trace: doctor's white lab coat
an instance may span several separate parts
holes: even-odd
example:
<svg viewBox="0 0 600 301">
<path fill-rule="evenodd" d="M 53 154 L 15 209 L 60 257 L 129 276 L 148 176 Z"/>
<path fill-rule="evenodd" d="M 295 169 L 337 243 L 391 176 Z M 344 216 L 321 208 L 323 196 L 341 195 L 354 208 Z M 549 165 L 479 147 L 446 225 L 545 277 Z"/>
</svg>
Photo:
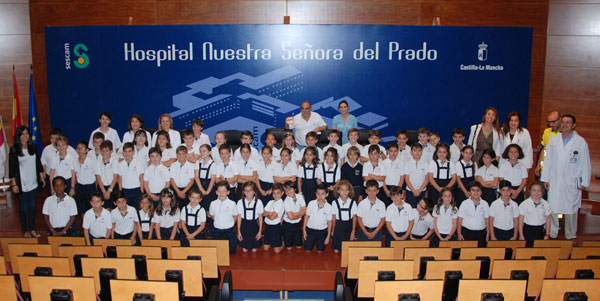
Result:
<svg viewBox="0 0 600 301">
<path fill-rule="evenodd" d="M 575 133 L 574 135 L 566 145 L 563 144 L 563 138 L 562 134 L 555 135 L 550 140 L 547 147 L 547 152 L 544 164 L 544 168 L 540 180 L 544 182 L 549 182 L 550 186 L 548 194 L 548 200 L 553 213 L 573 214 L 578 212 L 581 205 L 581 199 L 582 193 L 581 186 L 589 187 L 591 180 L 591 165 L 588 145 L 582 137 Z"/>
</svg>

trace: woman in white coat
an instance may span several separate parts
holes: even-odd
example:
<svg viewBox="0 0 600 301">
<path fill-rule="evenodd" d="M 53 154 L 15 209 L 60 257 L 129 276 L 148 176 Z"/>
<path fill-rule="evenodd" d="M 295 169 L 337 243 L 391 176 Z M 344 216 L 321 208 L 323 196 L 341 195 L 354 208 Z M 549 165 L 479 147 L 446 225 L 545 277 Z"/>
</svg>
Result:
<svg viewBox="0 0 600 301">
<path fill-rule="evenodd" d="M 181 136 L 179 132 L 173 129 L 173 119 L 169 114 L 165 113 L 159 117 L 158 124 L 158 128 L 156 132 L 152 136 L 151 145 L 156 145 L 157 133 L 162 130 L 168 133 L 170 142 L 173 149 L 175 149 L 182 143 Z"/>
<path fill-rule="evenodd" d="M 529 133 L 527 129 L 521 126 L 522 118 L 520 113 L 513 111 L 507 115 L 506 120 L 502 127 L 503 141 L 503 145 L 502 152 L 511 144 L 516 144 L 520 146 L 523 152 L 524 158 L 520 161 L 528 170 L 532 167 L 533 161 L 533 152 L 531 138 Z"/>
<path fill-rule="evenodd" d="M 482 123 L 471 126 L 470 135 L 469 134 L 468 145 L 472 146 L 474 150 L 474 154 L 473 159 L 479 166 L 481 157 L 486 149 L 493 149 L 496 155 L 496 160 L 498 160 L 500 154 L 502 154 L 503 147 L 501 131 L 498 119 L 498 114 L 496 108 L 490 107 L 486 109 L 482 119 Z"/>
<path fill-rule="evenodd" d="M 556 135 L 551 138 L 547 146 L 547 151 L 544 166 L 540 180 L 544 182 L 548 190 L 548 201 L 552 212 L 551 219 L 552 226 L 550 235 L 554 238 L 557 236 L 559 228 L 558 214 L 564 214 L 565 218 L 565 239 L 576 239 L 578 210 L 581 206 L 582 190 L 586 190 L 589 186 L 591 181 L 591 165 L 588 145 L 585 140 L 574 131 L 576 123 L 575 117 L 566 113 L 561 118 L 561 133 Z"/>
</svg>

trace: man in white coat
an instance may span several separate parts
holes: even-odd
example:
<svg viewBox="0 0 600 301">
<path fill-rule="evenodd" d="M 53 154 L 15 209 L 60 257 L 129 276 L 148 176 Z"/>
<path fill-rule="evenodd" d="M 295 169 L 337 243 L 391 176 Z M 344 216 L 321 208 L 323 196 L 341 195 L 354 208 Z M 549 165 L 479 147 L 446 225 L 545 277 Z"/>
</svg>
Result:
<svg viewBox="0 0 600 301">
<path fill-rule="evenodd" d="M 561 117 L 561 133 L 552 137 L 547 146 L 547 151 L 541 178 L 548 190 L 548 199 L 552 213 L 551 218 L 551 238 L 557 238 L 559 227 L 558 214 L 563 214 L 565 218 L 565 239 L 576 239 L 578 211 L 581 205 L 582 190 L 586 190 L 589 186 L 591 181 L 591 165 L 588 145 L 585 140 L 574 131 L 576 124 L 576 120 L 574 116 L 566 114 Z"/>
</svg>

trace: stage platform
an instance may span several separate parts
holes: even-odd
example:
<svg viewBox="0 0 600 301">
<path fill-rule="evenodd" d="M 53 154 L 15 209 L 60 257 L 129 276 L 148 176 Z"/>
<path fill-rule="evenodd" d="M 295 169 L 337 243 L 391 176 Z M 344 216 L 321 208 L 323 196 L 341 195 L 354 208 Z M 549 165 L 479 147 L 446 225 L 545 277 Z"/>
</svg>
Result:
<svg viewBox="0 0 600 301">
<path fill-rule="evenodd" d="M 230 257 L 230 267 L 221 267 L 221 273 L 231 269 L 236 290 L 257 290 L 288 291 L 307 290 L 332 291 L 334 287 L 335 273 L 345 271 L 340 266 L 341 258 L 340 253 L 336 254 L 329 248 L 320 254 L 315 250 L 307 252 L 302 248 L 285 249 L 276 255 L 272 250 L 268 251 L 259 250 L 255 253 L 250 252 L 244 253 L 238 247 L 238 252 Z"/>
</svg>

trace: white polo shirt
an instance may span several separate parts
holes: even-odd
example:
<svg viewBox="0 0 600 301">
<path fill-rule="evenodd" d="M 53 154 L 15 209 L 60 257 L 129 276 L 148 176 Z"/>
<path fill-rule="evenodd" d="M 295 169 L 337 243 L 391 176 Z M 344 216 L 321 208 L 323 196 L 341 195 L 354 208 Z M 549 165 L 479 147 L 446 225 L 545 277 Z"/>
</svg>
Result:
<svg viewBox="0 0 600 301">
<path fill-rule="evenodd" d="M 113 150 L 114 150 L 118 149 L 121 145 L 121 141 L 117 132 L 117 131 L 112 128 L 109 127 L 107 133 L 103 133 L 104 135 L 105 140 L 108 140 L 112 142 L 113 146 Z M 94 148 L 93 143 L 93 135 L 97 132 L 101 132 L 100 128 L 96 128 L 90 135 L 88 146 L 90 150 Z"/>
<path fill-rule="evenodd" d="M 244 198 L 237 201 L 237 209 L 242 219 L 247 220 L 257 220 L 262 213 L 263 215 L 264 211 L 262 201 L 257 200 L 256 198 L 251 201 L 249 201 Z M 245 203 L 246 210 L 244 210 L 244 205 Z M 253 215 L 253 208 L 255 209 Z"/>
<path fill-rule="evenodd" d="M 101 159 L 97 162 L 96 167 L 95 174 L 100 176 L 102 183 L 97 183 L 100 185 L 109 186 L 112 182 L 115 175 L 118 174 L 118 165 L 119 163 L 117 158 L 111 157 L 109 161 L 106 163 Z"/>
<path fill-rule="evenodd" d="M 328 222 L 332 220 L 332 206 L 325 201 L 322 207 L 319 205 L 317 200 L 314 200 L 308 203 L 306 214 L 308 217 L 307 224 L 307 228 L 315 230 L 326 230 L 328 227 Z"/>
<path fill-rule="evenodd" d="M 386 212 L 385 204 L 377 198 L 374 204 L 367 198 L 366 198 L 358 204 L 357 212 L 357 216 L 362 218 L 362 222 L 365 227 L 371 228 L 375 228 L 380 224 L 381 220 L 385 218 Z"/>
<path fill-rule="evenodd" d="M 249 160 L 255 161 L 259 161 L 262 157 L 260 154 L 257 149 L 250 145 L 251 153 Z M 238 162 L 238 161 L 242 161 L 243 159 L 241 155 L 241 147 L 236 149 L 233 155 L 233 161 Z"/>
<path fill-rule="evenodd" d="M 142 162 L 134 159 L 129 163 L 125 160 L 121 161 L 118 165 L 117 171 L 122 180 L 122 189 L 129 189 L 140 188 L 142 183 L 140 183 L 140 175 L 143 175 L 145 169 Z"/>
<path fill-rule="evenodd" d="M 355 201 L 349 198 L 345 201 L 339 198 L 332 202 L 332 214 L 335 216 L 336 220 L 346 221 L 350 221 L 357 213 L 357 205 Z"/>
<path fill-rule="evenodd" d="M 42 152 L 40 159 L 42 165 L 46 166 L 46 172 L 48 176 L 50 173 L 50 164 L 52 160 L 55 156 L 58 156 L 58 150 L 52 144 L 48 144 L 50 145 L 45 146 Z M 78 158 L 78 155 L 75 149 L 69 145 L 67 147 L 67 152 L 69 155 L 70 153 L 73 158 Z"/>
<path fill-rule="evenodd" d="M 171 228 L 173 227 L 175 223 L 180 221 L 180 212 L 178 208 L 173 215 L 170 214 L 170 210 L 164 210 L 164 208 L 160 215 L 155 212 L 152 221 L 153 224 L 158 224 L 162 228 Z"/>
<path fill-rule="evenodd" d="M 76 204 L 73 198 L 65 194 L 64 200 L 59 200 L 56 195 L 49 196 L 44 202 L 43 207 L 43 215 L 48 215 L 50 223 L 53 228 L 62 228 L 66 226 L 71 216 L 76 216 L 78 213 Z"/>
<path fill-rule="evenodd" d="M 130 234 L 133 232 L 135 224 L 139 222 L 138 216 L 134 207 L 127 205 L 126 212 L 125 214 L 122 214 L 120 210 L 116 208 L 111 211 L 111 215 L 112 223 L 115 224 L 115 232 L 121 235 Z"/>
<path fill-rule="evenodd" d="M 424 216 L 420 216 L 416 208 L 414 210 L 413 208 L 414 224 L 411 233 L 411 234 L 416 235 L 422 236 L 426 234 L 430 230 L 435 228 L 433 218 L 430 213 L 428 213 Z"/>
<path fill-rule="evenodd" d="M 347 153 L 350 147 L 355 146 L 357 147 L 359 151 L 358 156 L 360 157 L 362 152 L 363 146 L 361 145 L 357 142 L 357 143 L 353 145 L 349 142 L 345 144 L 342 147 L 341 153 L 339 153 L 339 155 L 340 157 L 345 159 L 345 161 L 348 161 L 348 158 Z"/>
<path fill-rule="evenodd" d="M 198 173 L 199 179 L 210 179 L 211 177 L 216 175 L 217 167 L 217 163 L 213 161 L 213 160 L 209 158 L 208 162 L 204 162 L 201 158 L 198 162 Z"/>
<path fill-rule="evenodd" d="M 148 232 L 150 229 L 150 224 L 152 221 L 152 219 L 150 217 L 150 211 L 147 213 L 146 213 L 142 209 L 138 210 L 138 215 L 139 213 L 138 219 L 140 223 L 141 228 L 143 232 Z M 150 223 L 145 223 L 146 221 L 150 221 Z"/>
<path fill-rule="evenodd" d="M 454 163 L 455 165 L 459 161 L 461 154 L 461 149 L 454 143 L 450 145 L 450 161 Z M 464 148 L 464 145 L 463 146 Z"/>
<path fill-rule="evenodd" d="M 203 133 L 201 133 L 200 138 L 195 138 L 194 145 L 198 146 L 196 147 L 198 148 L 203 145 L 206 144 L 210 146 L 211 145 L 209 136 L 207 134 Z"/>
<path fill-rule="evenodd" d="M 226 165 L 222 162 L 217 164 L 216 176 L 219 177 L 223 176 L 225 179 L 232 178 L 235 176 L 240 174 L 236 163 L 231 161 Z M 237 187 L 237 182 L 233 184 L 228 185 L 232 188 Z"/>
<path fill-rule="evenodd" d="M 462 159 L 456 163 L 455 167 L 457 176 L 462 179 L 465 178 L 474 177 L 476 172 L 476 167 L 473 161 L 467 163 Z"/>
<path fill-rule="evenodd" d="M 411 147 L 409 145 L 405 145 L 404 149 L 403 149 L 399 146 L 398 148 L 399 152 L 398 157 L 401 161 L 405 163 L 412 159 L 411 151 Z"/>
<path fill-rule="evenodd" d="M 285 209 L 284 208 L 284 203 L 282 199 L 276 201 L 272 200 L 268 202 L 264 209 L 265 212 L 274 212 L 278 213 L 276 218 L 272 220 L 269 218 L 265 216 L 264 222 L 268 225 L 278 225 L 280 224 L 284 214 Z"/>
<path fill-rule="evenodd" d="M 512 186 L 520 186 L 522 182 L 528 178 L 527 169 L 520 161 L 514 165 L 508 161 L 502 160 L 499 166 L 499 177 L 510 182 Z"/>
<path fill-rule="evenodd" d="M 341 170 L 337 163 L 334 163 L 333 167 L 325 163 L 321 163 L 317 168 L 321 170 L 318 173 L 319 179 L 324 183 L 337 183 L 341 178 Z"/>
<path fill-rule="evenodd" d="M 299 223 L 302 221 L 302 217 L 293 220 L 288 217 L 287 214 L 289 212 L 296 213 L 300 211 L 302 207 L 306 206 L 305 200 L 302 195 L 298 194 L 295 195 L 296 199 L 295 200 L 287 195 L 284 201 L 284 206 L 285 214 L 283 218 L 284 221 L 290 223 L 294 224 Z"/>
<path fill-rule="evenodd" d="M 175 148 L 167 148 L 161 151 L 161 162 L 164 162 L 172 159 L 176 159 L 176 152 Z"/>
<path fill-rule="evenodd" d="M 433 209 L 432 216 L 437 218 L 437 225 L 439 233 L 445 235 L 450 234 L 452 229 L 454 220 L 458 219 L 458 208 L 451 206 L 446 207 L 442 204 L 439 209 L 439 215 L 437 212 L 437 207 Z"/>
<path fill-rule="evenodd" d="M 237 164 L 237 168 L 240 176 L 252 176 L 254 172 L 258 172 L 258 162 L 252 159 L 247 160 L 249 161 L 243 161 L 245 160 L 241 159 L 237 161 L 234 161 L 234 164 Z"/>
<path fill-rule="evenodd" d="M 274 182 L 273 178 L 277 164 L 275 161 L 271 161 L 271 162 L 267 164 L 263 161 L 262 161 L 258 163 L 258 177 L 260 181 L 268 183 L 272 183 Z"/>
<path fill-rule="evenodd" d="M 427 161 L 422 158 L 417 162 L 412 158 L 405 164 L 404 174 L 409 176 L 408 180 L 412 185 L 417 190 L 424 182 L 426 178 L 428 171 L 429 166 Z M 411 191 L 407 184 L 406 190 Z"/>
<path fill-rule="evenodd" d="M 220 199 L 216 199 L 210 204 L 209 211 L 210 215 L 214 217 L 214 227 L 222 230 L 233 228 L 235 224 L 235 219 L 239 214 L 237 209 L 237 205 L 229 199 L 222 201 Z"/>
<path fill-rule="evenodd" d="M 211 148 L 211 154 L 212 160 L 216 163 L 222 163 L 222 160 L 220 156 L 219 150 L 219 146 L 215 145 L 215 146 Z"/>
<path fill-rule="evenodd" d="M 189 183 L 189 182 L 195 178 L 195 170 L 194 166 L 191 162 L 187 161 L 182 165 L 179 161 L 175 161 L 170 167 L 170 178 L 173 179 L 178 188 L 185 188 Z"/>
<path fill-rule="evenodd" d="M 108 230 L 112 229 L 111 214 L 107 209 L 103 208 L 102 209 L 100 216 L 96 216 L 93 209 L 86 211 L 83 218 L 83 229 L 88 229 L 89 233 L 92 237 L 99 238 L 105 238 Z"/>
<path fill-rule="evenodd" d="M 424 147 L 422 144 L 422 153 L 421 160 L 423 160 L 427 162 L 429 162 L 433 160 L 433 155 L 435 152 L 435 147 L 432 145 L 428 143 Z"/>
<path fill-rule="evenodd" d="M 532 199 L 528 198 L 522 202 L 519 206 L 519 211 L 520 215 L 524 216 L 524 223 L 531 226 L 538 226 L 545 225 L 546 221 L 546 216 L 549 216 L 551 213 L 548 202 L 543 199 L 536 205 Z"/>
<path fill-rule="evenodd" d="M 509 230 L 514 229 L 515 225 L 514 222 L 514 218 L 519 218 L 519 207 L 517 203 L 510 199 L 508 205 L 500 198 L 499 198 L 490 204 L 489 215 L 494 218 L 493 227 L 503 230 Z"/>
<path fill-rule="evenodd" d="M 297 166 L 296 166 L 295 162 L 291 161 L 289 161 L 287 165 L 283 165 L 282 163 L 278 163 L 275 165 L 274 172 L 274 176 L 281 177 L 286 177 L 297 176 L 298 170 Z"/>
<path fill-rule="evenodd" d="M 272 154 L 271 159 L 273 162 L 277 162 L 281 160 L 280 155 L 281 150 L 278 148 L 274 146 L 272 148 Z M 261 155 L 258 161 L 261 162 L 263 162 L 263 158 L 262 155 Z"/>
<path fill-rule="evenodd" d="M 362 157 L 369 158 L 369 153 L 368 151 L 370 147 L 373 144 L 366 144 L 361 150 L 360 156 Z M 377 145 L 379 148 L 381 154 L 383 154 L 387 156 L 387 152 L 385 148 L 382 145 L 378 144 Z"/>
<path fill-rule="evenodd" d="M 148 165 L 149 159 L 150 161 L 149 156 L 148 151 L 149 153 L 149 147 L 147 146 L 142 147 L 144 148 L 138 149 L 136 148 L 138 147 L 134 147 L 134 159 L 139 161 L 143 163 L 144 168 Z"/>
<path fill-rule="evenodd" d="M 385 184 L 387 185 L 394 186 L 398 186 L 401 178 L 404 173 L 404 165 L 402 159 L 399 157 L 392 161 L 391 158 L 388 158 L 383 161 L 383 165 L 385 169 L 385 177 L 386 175 Z"/>
<path fill-rule="evenodd" d="M 290 129 L 294 129 L 294 136 L 297 144 L 302 146 L 306 146 L 306 142 L 305 139 L 307 134 L 317 128 L 327 125 L 323 119 L 319 114 L 315 112 L 311 112 L 308 120 L 305 120 L 300 113 L 294 116 L 294 124 L 290 125 Z"/>
<path fill-rule="evenodd" d="M 77 179 L 77 183 L 84 185 L 94 184 L 96 180 L 95 175 L 95 170 L 97 162 L 90 158 L 86 157 L 83 163 L 79 163 L 79 159 L 75 159 L 74 163 L 74 167 L 76 174 Z"/>
<path fill-rule="evenodd" d="M 431 173 L 435 179 L 450 179 L 456 174 L 455 165 L 451 161 L 447 160 L 443 162 L 439 159 L 435 161 L 433 160 L 429 162 L 428 173 Z"/>
<path fill-rule="evenodd" d="M 484 165 L 478 168 L 475 175 L 481 177 L 483 181 L 493 181 L 495 177 L 496 178 L 499 177 L 499 171 L 497 167 L 492 164 L 488 167 Z"/>
<path fill-rule="evenodd" d="M 386 222 L 390 222 L 394 232 L 399 233 L 406 232 L 408 228 L 410 221 L 414 220 L 414 216 L 412 213 L 412 209 L 411 205 L 407 203 L 403 203 L 402 207 L 395 206 L 397 205 L 393 203 L 387 207 L 385 218 Z"/>
<path fill-rule="evenodd" d="M 380 160 L 377 165 L 378 166 L 374 166 L 370 161 L 366 161 L 368 162 L 363 163 L 363 169 L 362 176 L 365 177 L 371 174 L 378 176 L 386 176 L 387 171 L 384 165 Z M 381 188 L 384 183 L 383 181 L 377 181 L 379 189 L 380 188 Z M 366 181 L 364 181 L 364 186 L 366 186 Z"/>
<path fill-rule="evenodd" d="M 472 200 L 468 198 L 461 203 L 458 214 L 458 217 L 463 219 L 462 224 L 465 228 L 475 231 L 482 230 L 486 229 L 486 223 L 485 219 L 489 218 L 489 206 L 487 202 L 481 199 L 477 207 Z"/>
<path fill-rule="evenodd" d="M 150 190 L 150 193 L 157 194 L 164 188 L 166 183 L 170 182 L 170 177 L 169 170 L 164 165 L 160 164 L 158 166 L 152 165 L 148 166 L 144 173 L 144 181 L 148 182 L 148 186 Z"/>
<path fill-rule="evenodd" d="M 72 176 L 72 172 L 74 169 L 74 161 L 76 157 L 74 157 L 70 154 L 68 152 L 62 160 L 59 155 L 53 157 L 49 168 L 55 170 L 54 177 L 60 176 L 66 179 L 70 179 Z"/>
<path fill-rule="evenodd" d="M 193 208 L 191 204 L 186 205 L 181 211 L 180 217 L 182 222 L 187 226 L 193 227 L 198 226 L 206 222 L 206 214 L 205 210 L 202 206 L 198 205 Z"/>
<path fill-rule="evenodd" d="M 319 167 L 314 165 L 304 164 L 305 165 L 300 165 L 297 170 L 297 177 L 305 179 L 315 179 L 319 178 Z"/>
</svg>

